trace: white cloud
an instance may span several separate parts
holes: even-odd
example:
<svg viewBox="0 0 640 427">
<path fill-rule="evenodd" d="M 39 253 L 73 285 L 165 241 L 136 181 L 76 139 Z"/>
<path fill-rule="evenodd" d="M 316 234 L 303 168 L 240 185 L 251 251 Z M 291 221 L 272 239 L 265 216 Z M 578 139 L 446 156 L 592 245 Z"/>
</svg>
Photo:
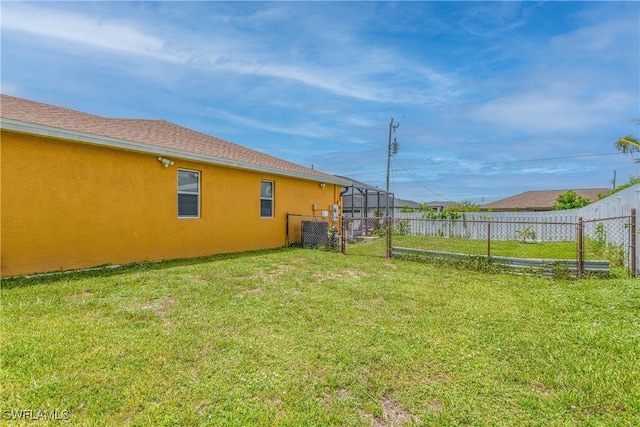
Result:
<svg viewBox="0 0 640 427">
<path fill-rule="evenodd" d="M 215 114 L 242 125 L 271 132 L 295 136 L 299 136 L 307 138 L 331 138 L 332 134 L 331 130 L 311 123 L 306 123 L 296 126 L 287 125 L 279 126 L 232 113 L 228 111 L 215 110 Z"/>
<path fill-rule="evenodd" d="M 501 77 L 508 85 L 503 85 L 500 93 L 471 110 L 471 117 L 480 122 L 492 125 L 497 132 L 502 130 L 544 134 L 548 132 L 566 131 L 582 135 L 596 129 L 603 129 L 637 114 L 638 106 L 638 23 L 636 15 L 614 17 L 589 15 L 586 23 L 576 27 L 570 27 L 562 34 L 539 39 L 526 49 L 525 61 L 516 69 Z M 476 87 L 482 87 L 482 83 L 478 83 Z"/>
<path fill-rule="evenodd" d="M 463 18 L 460 22 L 459 25 L 462 30 L 476 36 L 487 37 L 495 37 L 512 31 L 526 24 L 530 10 L 528 9 L 538 7 L 534 4 L 527 4 L 527 2 L 505 1 L 500 2 L 479 2 L 470 4 L 466 9 Z"/>
<path fill-rule="evenodd" d="M 309 86 L 325 90 L 340 95 L 368 101 L 374 101 L 379 100 L 378 95 L 379 89 L 362 85 L 353 84 L 331 76 L 331 70 L 317 71 L 317 67 L 301 67 L 284 64 L 265 63 L 254 60 L 246 60 L 234 58 L 220 58 L 210 64 L 218 69 L 250 75 L 268 77 L 290 80 Z"/>
<path fill-rule="evenodd" d="M 486 103 L 475 110 L 471 115 L 477 120 L 496 125 L 505 130 L 517 130 L 523 132 L 544 132 L 567 130 L 584 130 L 598 127 L 606 123 L 612 113 L 621 113 L 633 100 L 632 94 L 613 92 L 601 95 L 592 100 L 587 100 L 576 94 L 566 94 L 558 93 L 552 89 L 533 92 L 526 92 L 500 98 Z"/>
<path fill-rule="evenodd" d="M 358 64 L 358 69 L 347 67 L 343 68 L 331 67 L 315 64 L 290 65 L 284 61 L 279 63 L 261 59 L 247 59 L 259 57 L 259 53 L 243 56 L 225 57 L 210 55 L 206 61 L 212 69 L 249 75 L 293 81 L 309 87 L 323 90 L 338 95 L 365 101 L 395 103 L 419 104 L 439 102 L 443 99 L 457 95 L 457 91 L 450 90 L 454 85 L 451 78 L 435 72 L 419 69 L 414 73 L 410 66 L 399 65 L 396 70 L 380 70 L 376 64 Z M 380 77 L 375 74 L 392 74 L 394 79 L 404 79 L 407 81 L 396 84 L 388 77 Z"/>
<path fill-rule="evenodd" d="M 569 51 L 574 55 L 578 54 L 597 55 L 603 55 L 601 58 L 603 59 L 612 55 L 620 56 L 637 57 L 637 51 L 630 55 L 629 49 L 638 48 L 638 40 L 633 38 L 637 35 L 638 29 L 638 25 L 637 16 L 624 19 L 616 19 L 600 21 L 592 25 L 579 28 L 574 31 L 557 36 L 551 41 L 551 47 L 558 52 L 564 54 Z"/>
<path fill-rule="evenodd" d="M 14 31 L 67 41 L 101 49 L 130 54 L 146 56 L 173 62 L 182 62 L 187 58 L 175 52 L 171 52 L 161 38 L 148 34 L 128 24 L 107 19 L 99 19 L 86 15 L 10 2 L 4 2 L 2 8 L 2 19 L 1 23 L 3 31 Z"/>
<path fill-rule="evenodd" d="M 4 3 L 1 30 L 20 32 L 74 43 L 92 48 L 186 64 L 187 66 L 257 77 L 271 78 L 299 84 L 340 96 L 369 102 L 403 104 L 427 104 L 440 103 L 458 94 L 453 88 L 460 86 L 449 76 L 405 59 L 393 51 L 377 47 L 364 47 L 354 36 L 342 31 L 343 43 L 328 43 L 314 30 L 307 35 L 313 39 L 307 41 L 321 55 L 300 57 L 294 40 L 288 41 L 288 49 L 274 48 L 270 44 L 280 40 L 262 41 L 259 33 L 234 28 L 240 20 L 217 17 L 215 23 L 221 26 L 214 32 L 203 35 L 185 28 L 173 28 L 166 32 L 166 38 L 171 40 L 171 46 L 164 38 L 143 30 L 132 18 L 123 19 L 107 18 L 50 8 L 17 3 Z M 266 8 L 256 12 L 247 19 L 273 21 L 287 18 L 280 10 Z"/>
</svg>

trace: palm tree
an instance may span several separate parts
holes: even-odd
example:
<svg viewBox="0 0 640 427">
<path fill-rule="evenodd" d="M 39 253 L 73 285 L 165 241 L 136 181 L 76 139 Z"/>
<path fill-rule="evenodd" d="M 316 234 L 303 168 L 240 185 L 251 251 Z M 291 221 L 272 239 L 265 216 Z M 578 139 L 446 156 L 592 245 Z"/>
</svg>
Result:
<svg viewBox="0 0 640 427">
<path fill-rule="evenodd" d="M 633 156 L 636 153 L 640 153 L 640 140 L 632 135 L 628 135 L 619 138 L 615 144 L 616 149 L 621 152 L 625 154 L 629 154 Z M 640 125 L 640 118 L 636 119 L 637 120 Z M 636 159 L 636 162 L 640 162 L 640 159 Z"/>
</svg>

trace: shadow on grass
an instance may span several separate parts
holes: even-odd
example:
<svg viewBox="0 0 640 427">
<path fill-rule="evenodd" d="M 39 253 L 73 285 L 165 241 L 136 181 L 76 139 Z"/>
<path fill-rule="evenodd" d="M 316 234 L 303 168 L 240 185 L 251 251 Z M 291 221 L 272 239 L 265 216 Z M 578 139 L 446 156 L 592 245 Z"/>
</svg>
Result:
<svg viewBox="0 0 640 427">
<path fill-rule="evenodd" d="M 138 272 L 154 271 L 178 267 L 190 266 L 227 260 L 260 256 L 296 250 L 295 248 L 278 248 L 276 249 L 269 249 L 220 254 L 193 258 L 186 258 L 171 260 L 141 262 L 118 265 L 103 265 L 81 270 L 69 270 L 22 276 L 4 278 L 0 279 L 0 290 L 40 285 L 50 284 L 60 280 L 68 281 L 109 277 Z"/>
</svg>

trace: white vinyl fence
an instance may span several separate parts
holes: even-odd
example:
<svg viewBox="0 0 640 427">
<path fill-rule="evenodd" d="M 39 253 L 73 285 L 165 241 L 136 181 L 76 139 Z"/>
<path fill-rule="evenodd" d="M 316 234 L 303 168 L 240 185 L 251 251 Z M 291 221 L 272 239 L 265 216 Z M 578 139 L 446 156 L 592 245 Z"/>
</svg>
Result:
<svg viewBox="0 0 640 427">
<path fill-rule="evenodd" d="M 542 242 L 576 241 L 577 225 L 580 217 L 583 221 L 585 237 L 593 239 L 606 238 L 607 243 L 619 245 L 628 253 L 630 240 L 628 222 L 625 218 L 630 217 L 632 209 L 640 209 L 640 183 L 580 209 L 538 212 L 469 212 L 462 214 L 459 220 L 423 220 L 424 212 L 401 213 L 394 220 L 399 221 L 405 219 L 423 219 L 420 221 L 412 221 L 409 234 L 420 235 L 477 239 L 487 239 L 490 226 L 491 240 L 513 240 L 525 225 L 535 232 L 536 240 Z M 640 251 L 638 251 L 636 265 L 640 265 Z M 635 240 L 637 249 L 639 240 L 636 232 Z"/>
</svg>

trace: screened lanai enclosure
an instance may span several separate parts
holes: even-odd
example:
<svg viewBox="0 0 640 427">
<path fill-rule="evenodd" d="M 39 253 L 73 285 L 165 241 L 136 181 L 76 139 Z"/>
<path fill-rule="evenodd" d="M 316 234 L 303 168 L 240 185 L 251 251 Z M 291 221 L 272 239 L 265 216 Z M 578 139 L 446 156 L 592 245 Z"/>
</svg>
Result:
<svg viewBox="0 0 640 427">
<path fill-rule="evenodd" d="M 395 201 L 395 197 L 392 193 L 380 188 L 348 178 L 342 177 L 348 179 L 353 183 L 350 186 L 344 187 L 341 194 L 342 198 L 342 212 L 345 223 L 343 227 L 346 239 L 371 236 L 375 235 L 383 226 L 385 217 L 394 217 Z"/>
</svg>

